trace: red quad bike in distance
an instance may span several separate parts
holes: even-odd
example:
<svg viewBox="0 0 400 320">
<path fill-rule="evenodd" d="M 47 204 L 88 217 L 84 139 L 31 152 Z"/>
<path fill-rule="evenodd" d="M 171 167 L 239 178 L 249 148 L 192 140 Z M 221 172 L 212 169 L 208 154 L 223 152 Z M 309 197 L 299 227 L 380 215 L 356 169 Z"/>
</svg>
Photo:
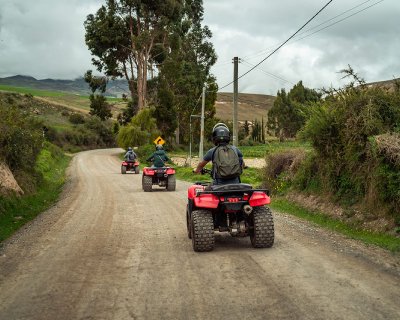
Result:
<svg viewBox="0 0 400 320">
<path fill-rule="evenodd" d="M 136 174 L 139 174 L 140 170 L 139 166 L 139 162 L 136 160 L 134 161 L 123 161 L 121 165 L 121 174 L 125 174 L 128 172 L 126 171 L 132 172 Z"/>
<path fill-rule="evenodd" d="M 214 231 L 225 232 L 229 232 L 232 237 L 243 237 L 250 236 L 251 243 L 254 248 L 268 248 L 273 246 L 274 240 L 274 226 L 272 212 L 266 205 L 270 203 L 269 191 L 265 189 L 253 189 L 251 185 L 242 183 L 237 184 L 217 185 L 212 185 L 208 183 L 197 182 L 188 188 L 188 201 L 186 214 L 187 220 L 187 232 L 188 236 L 192 241 L 194 251 L 209 251 L 213 250 L 215 241 L 214 236 Z M 207 169 L 202 169 L 202 174 L 211 172 Z"/>
<path fill-rule="evenodd" d="M 142 183 L 142 187 L 145 192 L 149 192 L 152 191 L 152 186 L 157 185 L 161 187 L 165 187 L 169 191 L 175 191 L 176 187 L 175 169 L 170 167 L 143 167 Z"/>
</svg>

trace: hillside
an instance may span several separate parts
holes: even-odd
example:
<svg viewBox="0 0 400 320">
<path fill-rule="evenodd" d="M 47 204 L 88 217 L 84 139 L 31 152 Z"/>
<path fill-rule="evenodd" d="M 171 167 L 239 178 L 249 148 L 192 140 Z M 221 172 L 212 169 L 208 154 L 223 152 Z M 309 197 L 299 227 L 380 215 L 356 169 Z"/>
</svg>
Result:
<svg viewBox="0 0 400 320">
<path fill-rule="evenodd" d="M 79 78 L 72 80 L 46 79 L 39 80 L 29 76 L 16 75 L 10 77 L 0 78 L 0 84 L 5 85 L 51 91 L 58 91 L 71 93 L 81 95 L 88 95 L 91 93 L 88 85 L 83 78 Z M 122 97 L 122 94 L 128 92 L 127 81 L 121 80 L 108 81 L 106 95 L 113 97 Z"/>
<path fill-rule="evenodd" d="M 18 75 L 13 77 L 0 78 L 0 90 L 7 91 L 25 93 L 29 93 L 36 97 L 41 97 L 42 100 L 62 106 L 67 108 L 86 113 L 89 111 L 89 103 L 88 96 L 90 92 L 86 83 L 82 78 L 73 80 L 58 80 L 50 79 L 38 80 L 29 76 L 22 76 Z M 252 121 L 256 119 L 266 118 L 266 112 L 272 107 L 275 97 L 261 94 L 257 94 L 239 93 L 238 110 L 238 117 L 239 121 Z M 222 120 L 232 120 L 233 116 L 233 93 L 218 93 L 216 104 L 216 117 Z M 127 92 L 126 86 L 126 82 L 122 80 L 118 80 L 109 83 L 106 95 L 120 97 L 122 93 Z M 116 116 L 126 104 L 121 101 L 112 101 L 113 114 Z"/>
<path fill-rule="evenodd" d="M 269 95 L 257 94 L 239 93 L 238 102 L 238 120 L 241 121 L 246 121 L 244 120 L 252 121 L 255 119 L 261 120 L 261 118 L 266 119 L 267 111 L 272 107 L 275 97 Z M 233 93 L 217 93 L 216 110 L 216 117 L 217 117 L 223 120 L 232 120 L 233 116 Z"/>
</svg>

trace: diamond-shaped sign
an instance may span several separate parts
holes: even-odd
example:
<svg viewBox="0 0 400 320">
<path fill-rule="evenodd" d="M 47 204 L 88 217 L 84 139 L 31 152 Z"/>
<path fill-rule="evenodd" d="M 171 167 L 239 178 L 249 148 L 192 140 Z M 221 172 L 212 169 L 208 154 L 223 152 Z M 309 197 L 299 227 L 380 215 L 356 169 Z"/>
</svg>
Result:
<svg viewBox="0 0 400 320">
<path fill-rule="evenodd" d="M 159 136 L 159 137 L 154 140 L 154 142 L 157 146 L 159 144 L 162 145 L 166 142 L 162 139 L 163 138 Z"/>
</svg>

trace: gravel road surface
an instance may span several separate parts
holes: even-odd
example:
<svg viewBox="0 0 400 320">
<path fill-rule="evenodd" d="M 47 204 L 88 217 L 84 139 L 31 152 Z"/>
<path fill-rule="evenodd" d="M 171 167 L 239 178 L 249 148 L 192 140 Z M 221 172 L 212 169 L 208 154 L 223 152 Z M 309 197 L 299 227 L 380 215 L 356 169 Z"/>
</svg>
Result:
<svg viewBox="0 0 400 320">
<path fill-rule="evenodd" d="M 274 213 L 276 234 L 274 247 L 267 249 L 253 249 L 248 238 L 233 238 L 228 235 L 217 234 L 215 250 L 207 253 L 195 253 L 186 234 L 185 212 L 187 183 L 178 181 L 176 192 L 170 192 L 157 188 L 152 192 L 146 193 L 141 190 L 141 174 L 120 174 L 120 162 L 116 156 L 122 149 L 108 149 L 83 152 L 75 156 L 69 170 L 69 180 L 60 200 L 56 205 L 23 228 L 0 247 L 0 319 L 375 319 L 400 319 L 400 257 L 334 234 L 282 213 Z"/>
</svg>

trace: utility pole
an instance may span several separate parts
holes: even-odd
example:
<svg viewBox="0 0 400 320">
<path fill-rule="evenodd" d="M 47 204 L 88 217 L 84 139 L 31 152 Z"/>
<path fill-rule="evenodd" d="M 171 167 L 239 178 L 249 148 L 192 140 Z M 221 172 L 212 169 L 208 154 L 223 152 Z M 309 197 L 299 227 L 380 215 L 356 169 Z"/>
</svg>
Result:
<svg viewBox="0 0 400 320">
<path fill-rule="evenodd" d="M 233 93 L 233 144 L 234 146 L 238 146 L 238 64 L 239 60 L 237 56 L 233 58 L 234 68 L 234 72 Z"/>
<path fill-rule="evenodd" d="M 200 135 L 199 154 L 199 160 L 201 161 L 203 158 L 203 153 L 204 135 L 204 121 L 205 103 L 205 97 L 206 87 L 204 84 L 203 89 L 202 96 L 202 100 L 201 119 L 201 128 Z"/>
</svg>

